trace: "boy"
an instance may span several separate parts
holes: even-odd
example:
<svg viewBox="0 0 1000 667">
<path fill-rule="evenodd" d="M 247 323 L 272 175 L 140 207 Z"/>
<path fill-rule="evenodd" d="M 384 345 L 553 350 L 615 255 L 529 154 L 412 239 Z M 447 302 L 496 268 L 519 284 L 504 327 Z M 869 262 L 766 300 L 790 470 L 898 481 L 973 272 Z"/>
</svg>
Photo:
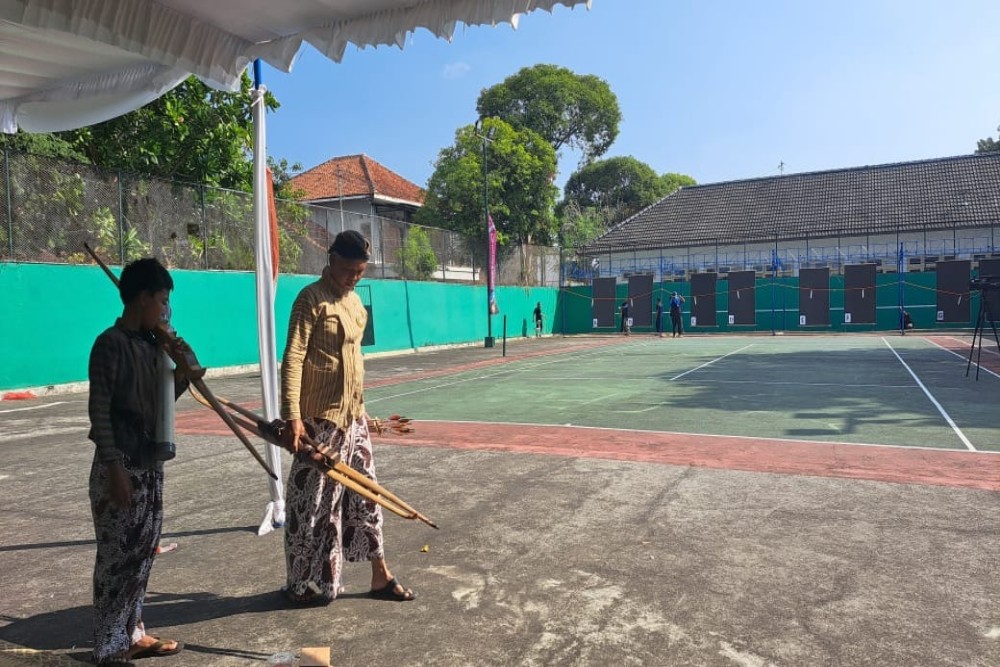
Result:
<svg viewBox="0 0 1000 667">
<path fill-rule="evenodd" d="M 157 450 L 155 437 L 160 404 L 159 369 L 163 359 L 152 331 L 164 316 L 173 282 L 167 270 L 153 257 L 132 262 L 123 268 L 119 284 L 120 297 L 124 305 L 121 317 L 95 340 L 89 360 L 89 438 L 97 445 L 88 484 L 97 546 L 93 583 L 95 645 L 92 658 L 99 665 L 127 664 L 132 659 L 179 654 L 184 644 L 171 640 L 160 640 L 145 633 L 141 613 L 149 575 L 162 527 L 163 461 L 173 457 L 173 452 Z M 186 379 L 175 369 L 175 401 L 188 385 Z M 181 353 L 191 350 L 178 338 L 172 346 Z"/>
<path fill-rule="evenodd" d="M 543 317 L 541 304 L 542 303 L 538 302 L 533 312 L 535 327 L 535 338 L 540 337 L 542 332 L 543 326 Z"/>
</svg>

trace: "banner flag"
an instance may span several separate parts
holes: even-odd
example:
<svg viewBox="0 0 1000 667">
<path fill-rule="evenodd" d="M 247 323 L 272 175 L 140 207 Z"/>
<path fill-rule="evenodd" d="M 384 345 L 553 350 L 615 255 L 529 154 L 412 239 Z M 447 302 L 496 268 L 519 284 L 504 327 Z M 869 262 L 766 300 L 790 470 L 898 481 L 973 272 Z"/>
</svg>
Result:
<svg viewBox="0 0 1000 667">
<path fill-rule="evenodd" d="M 488 213 L 489 250 L 488 281 L 488 296 L 489 310 L 490 314 L 497 314 L 499 310 L 496 300 L 495 286 L 496 282 L 496 260 L 497 238 L 497 231 L 491 214 Z"/>
</svg>

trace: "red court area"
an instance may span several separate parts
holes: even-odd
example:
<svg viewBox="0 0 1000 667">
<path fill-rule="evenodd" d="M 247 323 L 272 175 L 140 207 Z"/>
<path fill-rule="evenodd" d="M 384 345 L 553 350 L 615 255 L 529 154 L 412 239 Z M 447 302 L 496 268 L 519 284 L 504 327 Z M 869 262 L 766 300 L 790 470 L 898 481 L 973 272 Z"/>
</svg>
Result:
<svg viewBox="0 0 1000 667">
<path fill-rule="evenodd" d="M 399 446 L 418 446 L 630 461 L 664 465 L 687 466 L 772 473 L 832 477 L 899 483 L 934 485 L 1000 491 L 1000 454 L 972 452 L 705 435 L 592 428 L 518 424 L 417 421 L 414 434 L 376 438 L 379 442 Z M 230 433 L 216 415 L 207 410 L 179 412 L 176 429 L 179 434 L 224 436 Z"/>
<path fill-rule="evenodd" d="M 997 343 L 992 334 L 992 329 L 986 328 L 981 345 L 977 342 L 977 348 L 972 357 L 973 363 L 978 363 L 981 368 L 1000 374 L 1000 354 Z M 944 335 L 928 335 L 924 337 L 930 342 L 944 349 L 948 350 L 968 359 L 970 352 L 970 341 L 962 338 Z"/>
</svg>

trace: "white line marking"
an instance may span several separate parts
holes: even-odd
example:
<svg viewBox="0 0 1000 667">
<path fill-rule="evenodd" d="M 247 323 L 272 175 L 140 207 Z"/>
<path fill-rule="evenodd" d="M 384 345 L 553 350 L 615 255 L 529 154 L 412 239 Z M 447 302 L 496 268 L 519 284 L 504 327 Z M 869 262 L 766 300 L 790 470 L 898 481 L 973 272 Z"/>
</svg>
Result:
<svg viewBox="0 0 1000 667">
<path fill-rule="evenodd" d="M 1000 455 L 1000 451 L 980 450 L 969 451 L 960 449 L 950 449 L 941 447 L 886 444 L 823 440 L 812 440 L 766 436 L 755 436 L 665 431 L 592 426 L 573 424 L 563 424 L 461 420 L 419 419 L 421 423 L 488 425 L 504 425 L 524 427 L 551 427 L 635 433 L 646 433 L 650 434 L 692 436 L 708 438 L 726 438 L 758 441 L 762 440 L 813 445 L 835 445 L 916 450 L 927 452 L 945 452 L 955 454 Z"/>
<path fill-rule="evenodd" d="M 700 378 L 697 382 L 706 383 L 729 384 L 751 384 L 757 386 L 809 386 L 822 387 L 827 386 L 841 388 L 868 388 L 891 389 L 911 389 L 913 385 L 893 385 L 860 383 L 862 384 L 829 383 L 789 382 L 769 380 L 764 381 L 758 380 L 726 380 L 706 378 Z M 595 383 L 607 381 L 607 377 L 565 377 L 545 376 L 531 379 L 533 383 L 549 381 L 562 382 L 588 382 Z M 632 382 L 653 381 L 660 381 L 647 375 L 646 377 L 616 377 L 616 380 Z"/>
<path fill-rule="evenodd" d="M 977 451 L 972 444 L 957 425 L 951 418 L 940 403 L 936 400 L 912 369 L 906 363 L 894 349 L 885 337 L 881 337 L 884 343 L 896 357 L 917 383 L 928 398 L 934 405 L 947 422 L 970 451 Z"/>
<path fill-rule="evenodd" d="M 984 345 L 980 345 L 976 347 L 986 347 L 985 351 L 989 354 L 997 355 L 1000 356 L 1000 352 L 994 351 L 993 347 L 988 344 Z M 966 346 L 971 346 L 971 340 L 965 340 L 952 336 L 947 337 Z M 980 336 L 980 339 L 984 338 L 988 341 L 996 342 L 993 336 Z M 982 343 L 982 340 L 979 342 Z"/>
<path fill-rule="evenodd" d="M 953 350 L 946 348 L 939 344 L 928 338 L 923 339 L 942 350 L 954 355 L 958 357 L 968 365 L 968 359 L 966 356 L 959 354 Z M 973 360 L 972 365 L 985 372 L 999 379 L 1000 379 L 1000 374 L 980 365 Z M 959 340 L 952 337 L 948 337 L 954 340 Z"/>
<path fill-rule="evenodd" d="M 67 404 L 73 402 L 85 402 L 83 401 L 59 401 L 55 402 L 27 407 L 4 410 L 0 410 L 0 414 L 3 414 L 41 409 L 58 405 Z"/>
<path fill-rule="evenodd" d="M 688 374 L 710 365 L 733 354 L 740 352 L 753 346 L 753 343 L 750 344 L 721 356 L 675 376 L 670 379 L 672 381 L 680 378 Z"/>
</svg>

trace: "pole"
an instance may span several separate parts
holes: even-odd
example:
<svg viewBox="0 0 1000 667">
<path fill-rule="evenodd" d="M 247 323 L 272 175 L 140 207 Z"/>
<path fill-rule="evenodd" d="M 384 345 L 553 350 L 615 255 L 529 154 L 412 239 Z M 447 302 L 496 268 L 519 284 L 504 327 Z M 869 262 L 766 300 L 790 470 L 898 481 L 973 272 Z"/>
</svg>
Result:
<svg viewBox="0 0 1000 667">
<path fill-rule="evenodd" d="M 899 312 L 898 314 L 900 331 L 901 335 L 905 335 L 905 319 L 904 315 L 905 309 L 905 291 L 903 278 L 904 260 L 904 245 L 900 241 L 897 256 L 897 266 L 898 300 Z"/>
<path fill-rule="evenodd" d="M 776 287 L 777 267 L 777 251 L 776 249 L 772 251 L 772 259 L 771 292 L 771 314 L 772 336 L 776 335 L 776 315 L 775 311 L 776 307 L 775 299 L 776 295 L 775 291 Z"/>
<path fill-rule="evenodd" d="M 11 261 L 15 260 L 14 251 L 14 239 L 13 210 L 11 193 L 10 170 L 10 152 L 4 148 L 4 177 L 6 194 L 7 210 L 9 254 Z"/>
<path fill-rule="evenodd" d="M 485 135 L 481 135 L 482 147 L 483 169 L 484 180 L 483 187 L 484 215 L 484 222 L 487 232 L 487 258 L 489 254 L 491 239 L 489 228 L 488 178 L 487 145 L 487 139 Z M 490 294 L 494 291 L 493 276 L 493 268 L 487 259 L 487 335 L 484 342 L 484 347 L 489 348 L 494 347 L 494 339 L 492 333 L 492 311 L 490 299 Z"/>
<path fill-rule="evenodd" d="M 507 329 L 507 316 L 506 313 L 503 317 L 503 323 L 502 346 L 502 356 L 505 357 L 506 355 Z"/>
</svg>

